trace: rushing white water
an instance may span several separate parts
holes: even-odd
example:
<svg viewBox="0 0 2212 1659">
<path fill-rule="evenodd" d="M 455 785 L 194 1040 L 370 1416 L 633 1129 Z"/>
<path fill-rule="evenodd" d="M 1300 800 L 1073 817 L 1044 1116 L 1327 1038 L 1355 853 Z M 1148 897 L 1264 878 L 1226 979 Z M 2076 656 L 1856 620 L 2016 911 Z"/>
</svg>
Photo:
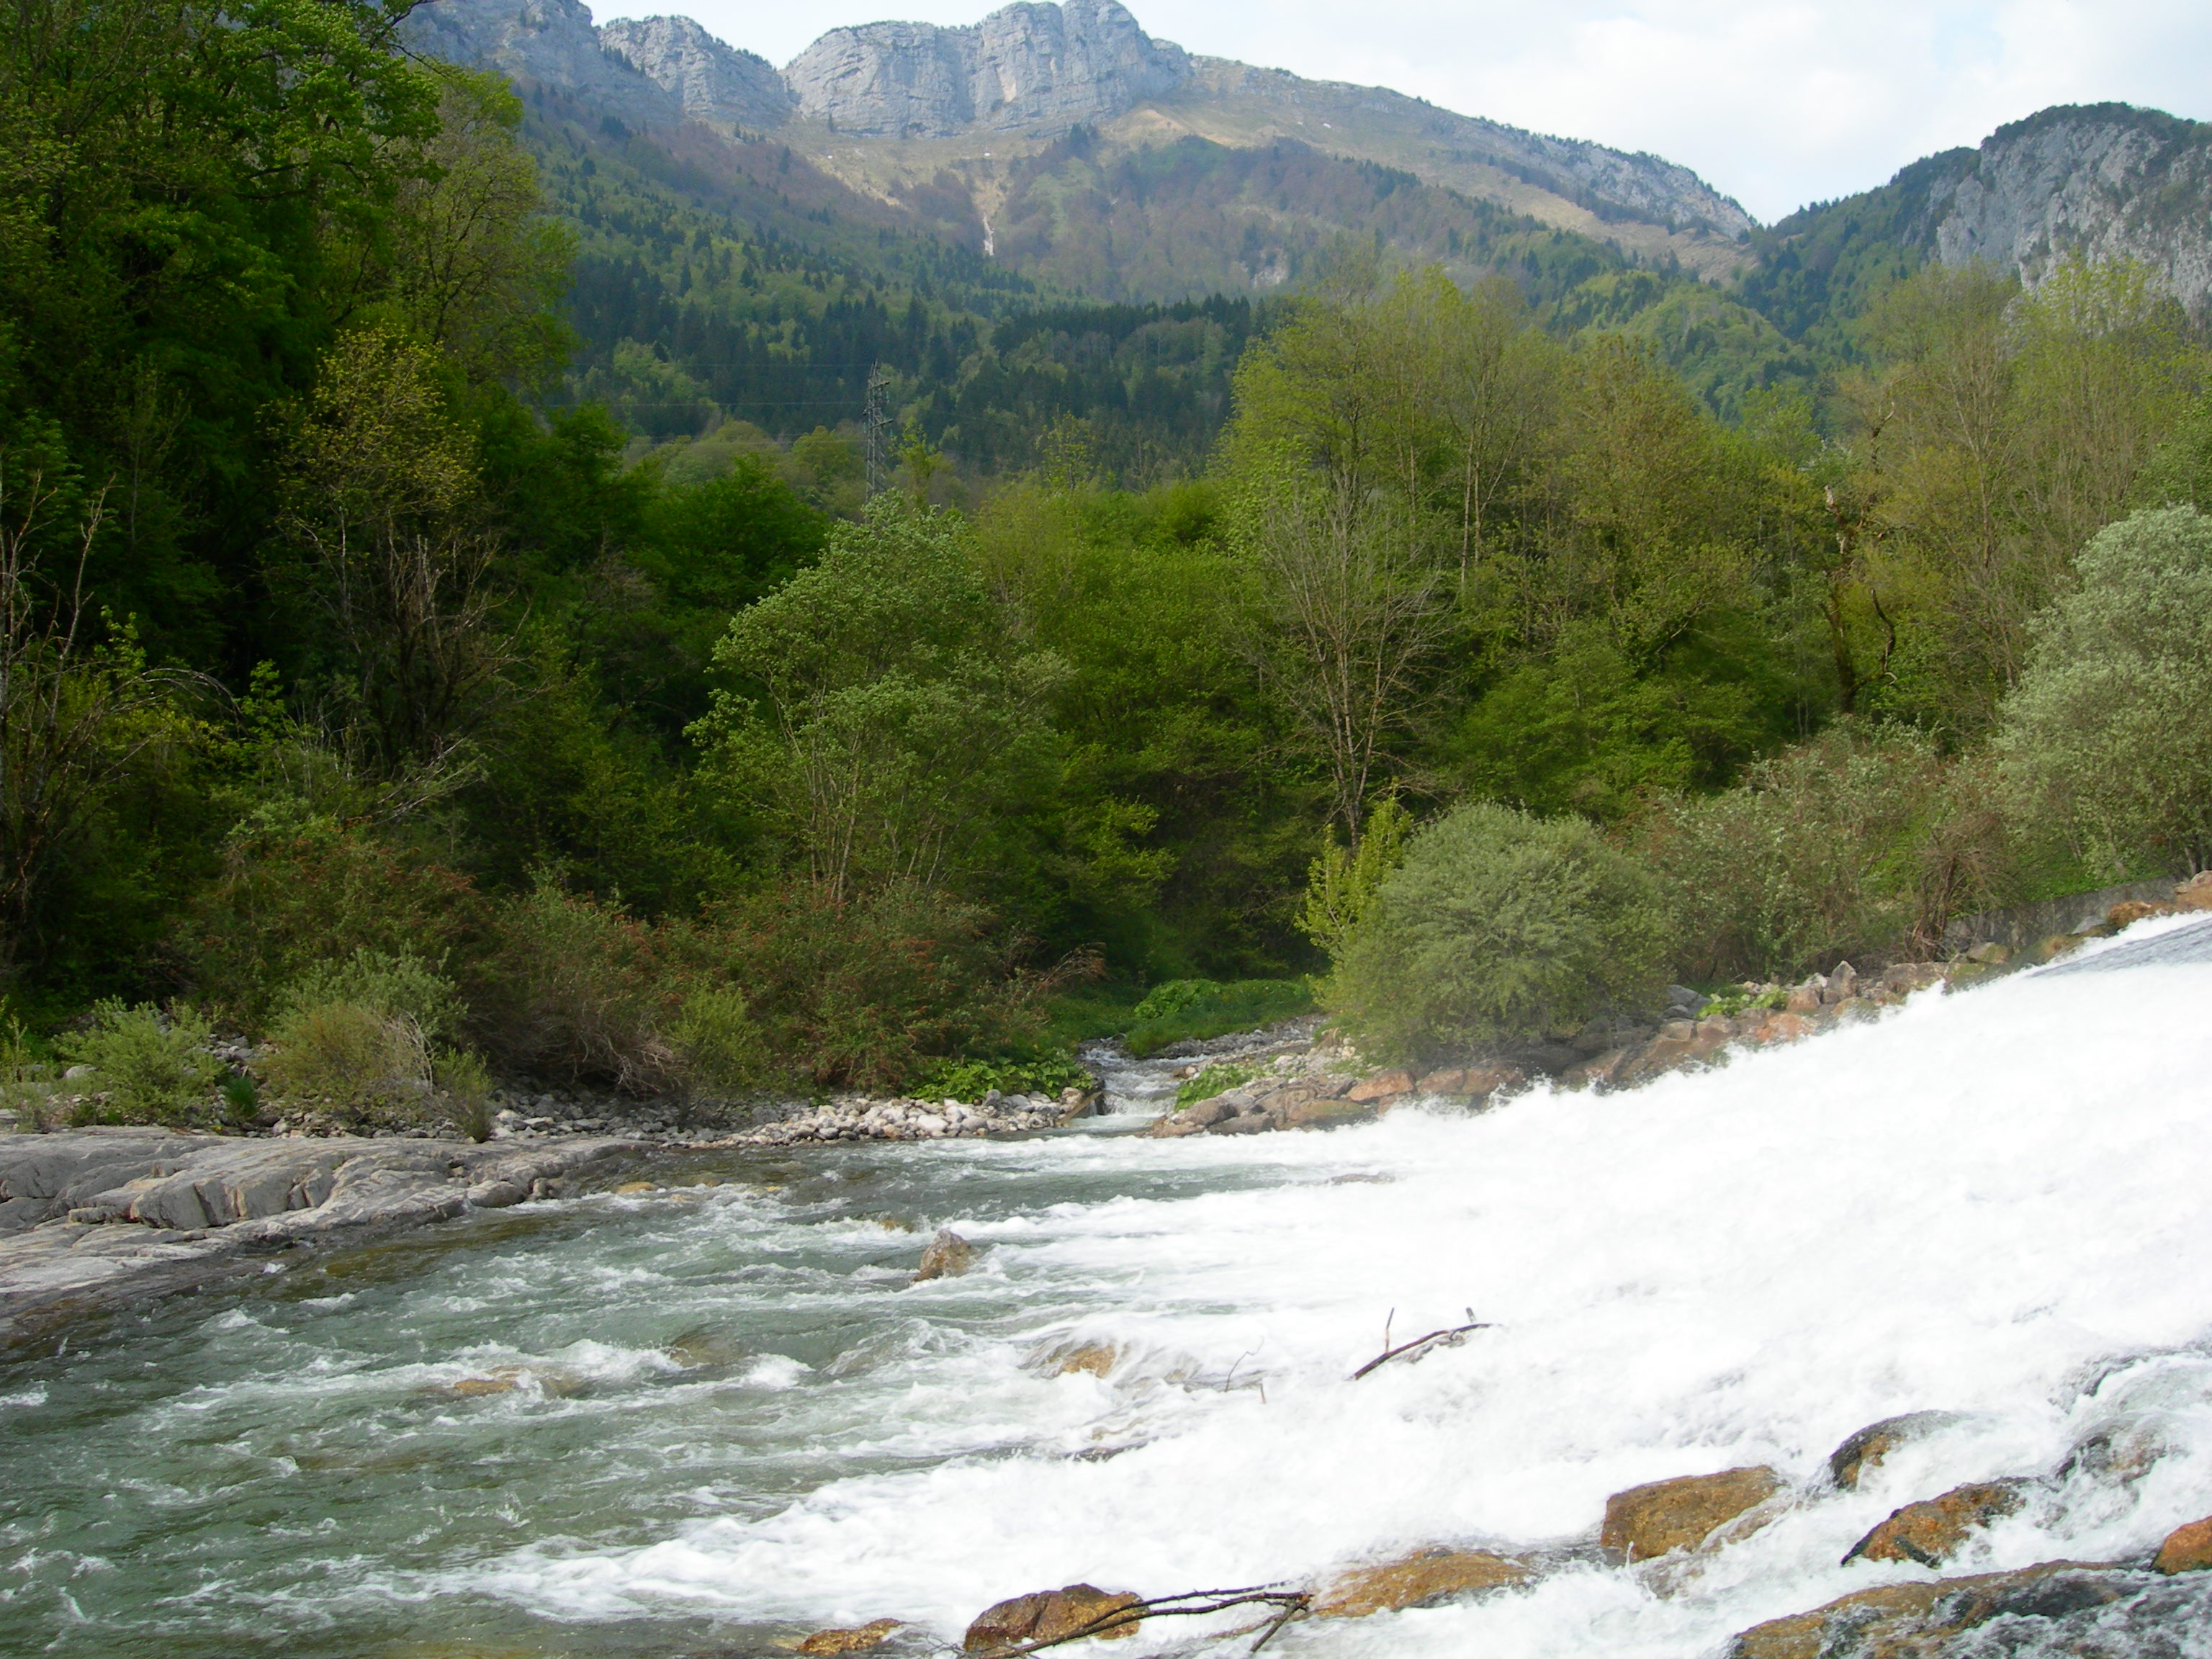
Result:
<svg viewBox="0 0 2212 1659">
<path fill-rule="evenodd" d="M 866 1202 L 734 1186 L 673 1200 L 592 1200 L 591 1225 L 385 1291 L 378 1341 L 359 1336 L 367 1304 L 241 1306 L 190 1330 L 200 1352 L 235 1341 L 253 1357 L 189 1393 L 147 1401 L 137 1433 L 183 1433 L 196 1417 L 242 1469 L 307 1409 L 394 1423 L 409 1389 L 503 1364 L 571 1381 L 448 1406 L 402 1437 L 411 1446 L 465 1433 L 484 1486 L 465 1536 L 430 1528 L 404 1548 L 307 1538 L 313 1571 L 250 1586 L 256 1619 L 305 1626 L 374 1605 L 434 1630 L 441 1609 L 504 1605 L 550 1629 L 791 1631 L 889 1615 L 949 1639 L 992 1601 L 1076 1580 L 1149 1594 L 1293 1578 L 1435 1541 L 1563 1552 L 1563 1565 L 1531 1589 L 1464 1605 L 1291 1627 L 1277 1646 L 1294 1655 L 1707 1656 L 1738 1629 L 1923 1569 L 1838 1560 L 1894 1506 L 1973 1479 L 2053 1473 L 2093 1433 L 2141 1428 L 2164 1449 L 2136 1479 L 2063 1483 L 1984 1534 L 1948 1571 L 2139 1555 L 2212 1504 L 2212 965 L 2011 980 L 1963 996 L 1925 995 L 1886 1020 L 1609 1097 L 1533 1094 L 1476 1118 L 1410 1112 L 1335 1133 L 1158 1140 L 1097 1133 L 878 1149 L 848 1160 L 846 1180 L 896 1182 L 892 1207 L 990 1247 L 968 1277 L 907 1285 L 915 1235 L 886 1235 Z M 1666 1592 L 1586 1553 L 1607 1494 L 1641 1481 L 1766 1462 L 1805 1486 L 1803 1503 Z M 1961 1413 L 1950 1429 L 1896 1452 L 1854 1493 L 1820 1488 L 1826 1454 L 1856 1428 L 1926 1408 Z M 1383 1341 L 1462 1321 L 1467 1308 L 1492 1326 L 1456 1347 L 1347 1380 Z M 182 1629 L 223 1575 L 208 1572 L 133 1630 Z M 1057 1374 L 1046 1356 L 1074 1340 L 1118 1350 L 1109 1375 Z M 720 1317 L 736 1334 L 719 1370 L 672 1338 Z M 17 1418 L 61 1409 L 29 1378 L 0 1391 Z"/>
</svg>

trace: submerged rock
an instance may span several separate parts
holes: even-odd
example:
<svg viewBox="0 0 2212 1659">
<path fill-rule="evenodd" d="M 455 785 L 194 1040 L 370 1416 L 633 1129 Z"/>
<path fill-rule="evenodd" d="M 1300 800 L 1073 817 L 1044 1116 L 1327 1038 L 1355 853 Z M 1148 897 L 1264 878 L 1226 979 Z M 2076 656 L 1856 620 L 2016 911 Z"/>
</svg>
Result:
<svg viewBox="0 0 2212 1659">
<path fill-rule="evenodd" d="M 1750 1466 L 1706 1475 L 1676 1478 L 1628 1489 L 1608 1498 L 1601 1532 L 1601 1546 L 1628 1561 L 1650 1559 L 1677 1551 L 1697 1548 L 1728 1523 L 1762 1504 L 1783 1489 L 1783 1480 L 1772 1468 Z"/>
<path fill-rule="evenodd" d="M 1527 1563 L 1492 1553 L 1437 1547 L 1424 1551 L 1387 1564 L 1349 1570 L 1331 1580 L 1318 1591 L 1310 1610 L 1316 1618 L 1354 1618 L 1424 1605 L 1449 1598 L 1506 1589 L 1527 1581 L 1534 1575 Z"/>
<path fill-rule="evenodd" d="M 1961 1547 L 1970 1535 L 1996 1520 L 2017 1511 L 2023 1505 L 2030 1481 L 2016 1478 L 1961 1486 L 1938 1497 L 1904 1506 L 1866 1534 L 1843 1559 L 1845 1564 L 1860 1558 L 1880 1561 L 1910 1561 L 1929 1568 L 1944 1563 Z"/>
<path fill-rule="evenodd" d="M 1102 1639 L 1115 1639 L 1134 1634 L 1140 1620 L 1133 1616 L 1115 1619 L 1122 1610 L 1138 1607 L 1140 1599 L 1131 1593 L 1108 1593 L 1085 1583 L 1054 1590 L 1033 1592 L 995 1603 L 971 1623 L 963 1638 L 963 1651 L 984 1656 L 1035 1643 L 1056 1641 L 1085 1632 Z"/>
<path fill-rule="evenodd" d="M 828 1629 L 814 1632 L 797 1644 L 797 1652 L 810 1656 L 838 1655 L 868 1650 L 884 1644 L 895 1632 L 903 1627 L 903 1621 L 890 1619 L 879 1619 L 857 1627 Z"/>
<path fill-rule="evenodd" d="M 2107 1565 L 2056 1561 L 2010 1571 L 1916 1583 L 1891 1584 L 1854 1593 L 1808 1613 L 1769 1621 L 1737 1634 L 1726 1650 L 1726 1659 L 1928 1659 L 1956 1650 L 1954 1641 L 2001 1617 L 2008 1620 L 2008 1640 L 1995 1652 L 2104 1653 L 2144 1651 L 2124 1640 L 2119 1645 L 2075 1646 L 2061 1637 L 2067 1626 L 2093 1620 L 2098 1634 L 2110 1637 L 2132 1620 L 2112 1618 L 2116 1602 L 2141 1602 L 2162 1582 L 2153 1576 Z M 2141 1608 L 2148 1628 L 2169 1623 L 2172 1610 L 2161 1605 Z"/>
<path fill-rule="evenodd" d="M 1856 1490 L 1863 1474 L 1880 1464 L 1896 1448 L 1960 1420 L 1958 1413 L 1941 1411 L 1922 1411 L 1883 1419 L 1860 1430 L 1846 1438 L 1830 1456 L 1827 1466 L 1833 1484 L 1844 1490 Z"/>
<path fill-rule="evenodd" d="M 917 1282 L 963 1274 L 972 1267 L 979 1255 L 975 1246 L 951 1230 L 939 1230 L 922 1253 L 913 1279 Z"/>
</svg>

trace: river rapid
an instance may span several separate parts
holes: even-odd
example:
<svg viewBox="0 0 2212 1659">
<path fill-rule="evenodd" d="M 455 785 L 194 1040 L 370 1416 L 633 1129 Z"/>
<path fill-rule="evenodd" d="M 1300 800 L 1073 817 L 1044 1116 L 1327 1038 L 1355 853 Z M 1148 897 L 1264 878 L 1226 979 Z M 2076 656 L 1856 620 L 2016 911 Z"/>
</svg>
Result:
<svg viewBox="0 0 2212 1659">
<path fill-rule="evenodd" d="M 2212 1507 L 2212 965 L 2012 980 L 1964 996 L 1924 995 L 1884 1021 L 1613 1096 L 1532 1094 L 1475 1117 L 1402 1109 L 1376 1125 L 1323 1133 L 1139 1139 L 1133 1112 L 1019 1139 L 873 1145 L 663 1162 L 653 1194 L 600 1194 L 466 1219 L 396 1244 L 283 1267 L 246 1290 L 172 1304 L 83 1334 L 67 1352 L 0 1367 L 0 1653 L 190 1659 L 760 1654 L 816 1627 L 897 1617 L 909 1655 L 950 1640 L 994 1600 L 1079 1580 L 1150 1595 L 1302 1577 L 1437 1541 L 1553 1553 L 1535 1586 L 1469 1604 L 1288 1627 L 1269 1651 L 1323 1659 L 1714 1655 L 1734 1631 L 1925 1569 L 1838 1559 L 1893 1507 L 1972 1479 L 2051 1472 L 2100 1430 L 2143 1429 L 2165 1449 L 2145 1474 L 2000 1521 L 1948 1571 L 2137 1555 Z M 1650 1480 L 1768 1462 L 1815 1495 L 1677 1583 L 1608 1567 L 1589 1548 L 1607 1494 Z M 1951 1428 L 1895 1452 L 1855 1493 L 1817 1492 L 1829 1450 L 1874 1419 L 1936 1407 L 1961 1413 Z M 1424 1359 L 1349 1378 L 1384 1342 L 1464 1321 L 1491 1327 Z M 920 1248 L 942 1225 L 985 1248 L 966 1276 L 912 1284 Z M 1114 1653 L 1205 1649 L 1206 1628 L 1155 1625 Z M 1083 1346 L 1113 1351 L 1105 1375 L 1060 1367 Z M 1123 1097 L 1158 1099 L 1158 1079 L 1130 1076 Z"/>
</svg>

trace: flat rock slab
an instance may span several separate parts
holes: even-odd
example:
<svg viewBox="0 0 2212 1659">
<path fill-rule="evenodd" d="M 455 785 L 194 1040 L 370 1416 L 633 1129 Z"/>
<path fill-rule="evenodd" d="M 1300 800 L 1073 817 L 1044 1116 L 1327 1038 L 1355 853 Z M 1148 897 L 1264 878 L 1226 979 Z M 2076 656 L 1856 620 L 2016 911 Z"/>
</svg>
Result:
<svg viewBox="0 0 2212 1659">
<path fill-rule="evenodd" d="M 458 1140 L 231 1137 L 137 1129 L 93 1129 L 42 1135 L 1 1135 L 0 1345 L 32 1337 L 76 1319 L 258 1268 L 267 1254 L 304 1243 L 349 1243 L 459 1216 L 480 1194 L 482 1208 L 518 1200 L 536 1182 L 606 1158 L 650 1150 L 644 1142 L 608 1138 L 571 1138 L 524 1151 Z"/>
</svg>

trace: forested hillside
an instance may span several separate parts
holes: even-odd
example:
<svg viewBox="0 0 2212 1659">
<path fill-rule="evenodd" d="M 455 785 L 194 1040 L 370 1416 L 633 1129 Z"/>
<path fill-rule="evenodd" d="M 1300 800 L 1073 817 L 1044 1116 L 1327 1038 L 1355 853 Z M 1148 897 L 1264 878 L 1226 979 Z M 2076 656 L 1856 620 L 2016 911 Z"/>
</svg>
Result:
<svg viewBox="0 0 2212 1659">
<path fill-rule="evenodd" d="M 1495 1022 L 1520 1031 L 1689 974 L 1706 981 L 1923 951 L 1960 908 L 2212 857 L 2199 696 L 2209 654 L 2133 628 L 2196 626 L 2211 444 L 2202 335 L 2154 271 L 2124 260 L 2063 263 L 2034 289 L 1984 265 L 1906 272 L 1869 307 L 1840 368 L 1707 289 L 1367 167 L 1329 179 L 1404 202 L 1413 245 L 1340 244 L 1297 295 L 1106 305 L 1049 290 L 915 231 L 830 211 L 842 189 L 759 144 L 737 172 L 486 75 L 407 55 L 374 0 L 187 1 L 160 22 L 105 0 L 38 0 L 5 37 L 0 328 L 0 929 L 19 1082 L 64 1051 L 148 1054 L 210 1022 L 273 1045 L 288 1091 L 363 1121 L 479 1092 L 485 1068 L 705 1097 L 1061 1066 L 1071 1032 L 1115 1027 L 1149 986 L 1206 980 L 1182 1001 L 1282 1010 L 1321 990 L 1351 1017 L 1425 944 L 1391 884 L 1447 858 L 1523 861 L 1517 887 L 1567 906 L 1514 949 L 1601 937 L 1609 969 Z M 1154 204 L 1305 175 L 1310 156 L 1164 151 Z M 215 1103 L 146 1085 L 169 1112 L 254 1115 L 251 1081 Z M 1098 168 L 1075 137 L 1051 167 Z"/>
</svg>

